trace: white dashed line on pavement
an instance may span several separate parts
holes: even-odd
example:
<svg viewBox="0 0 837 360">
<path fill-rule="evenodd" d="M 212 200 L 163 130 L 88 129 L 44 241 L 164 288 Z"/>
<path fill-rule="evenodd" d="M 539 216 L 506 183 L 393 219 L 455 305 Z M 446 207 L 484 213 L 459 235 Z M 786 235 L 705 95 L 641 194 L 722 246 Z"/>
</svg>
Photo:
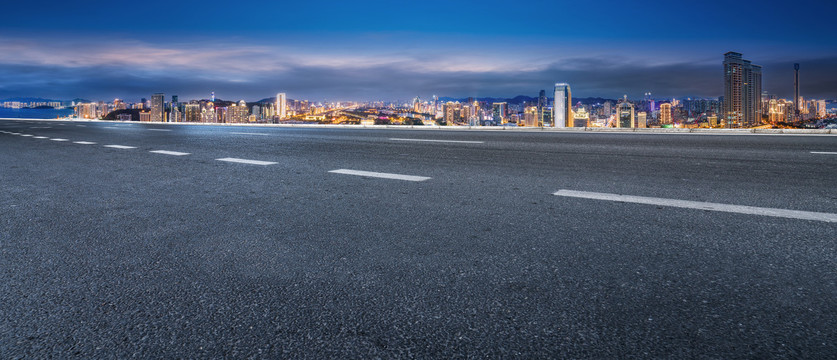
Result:
<svg viewBox="0 0 837 360">
<path fill-rule="evenodd" d="M 258 165 L 269 165 L 278 164 L 275 162 L 261 161 L 257 160 L 253 160 L 234 158 L 220 158 L 215 160 L 220 161 L 229 162 L 240 163 Z"/>
<path fill-rule="evenodd" d="M 48 139 L 48 137 L 42 136 L 36 136 L 32 138 L 36 139 Z"/>
<path fill-rule="evenodd" d="M 837 222 L 837 214 L 770 208 L 703 202 L 647 197 L 625 195 L 567 190 L 560 190 L 552 195 L 557 196 L 609 201 L 652 205 L 703 210 L 745 214 L 775 217 L 810 220 L 828 222 Z"/>
<path fill-rule="evenodd" d="M 150 128 L 152 129 L 148 129 L 146 130 L 153 131 L 173 131 L 170 129 L 158 129 Z"/>
<path fill-rule="evenodd" d="M 363 171 L 344 169 L 334 170 L 328 172 L 332 173 L 369 177 L 400 180 L 419 182 L 417 181 L 425 181 L 431 179 L 430 177 L 396 174 L 390 173 L 386 173 Z"/>
<path fill-rule="evenodd" d="M 27 137 L 33 137 L 33 135 L 29 134 L 23 134 L 20 136 Z"/>
<path fill-rule="evenodd" d="M 425 142 L 448 143 L 453 143 L 474 144 L 483 144 L 483 141 L 470 141 L 452 140 L 448 140 L 426 139 L 418 139 L 398 138 L 391 138 L 388 140 L 395 141 L 404 141 L 421 142 Z"/>
<path fill-rule="evenodd" d="M 104 147 L 119 149 L 135 149 L 136 147 L 131 146 L 117 145 L 104 145 Z"/>
<path fill-rule="evenodd" d="M 264 136 L 268 136 L 271 134 L 263 133 L 255 133 L 237 132 L 232 132 L 229 134 L 244 135 L 251 135 Z"/>
<path fill-rule="evenodd" d="M 62 142 L 69 141 L 69 139 L 59 138 L 52 138 L 49 140 Z"/>
<path fill-rule="evenodd" d="M 96 144 L 96 142 L 82 141 L 76 141 L 72 143 L 86 145 L 92 145 Z"/>
<path fill-rule="evenodd" d="M 167 155 L 180 156 L 190 155 L 190 153 L 180 152 L 173 151 L 159 150 L 153 150 L 155 151 L 150 151 L 148 152 L 154 153 Z"/>
<path fill-rule="evenodd" d="M 811 154 L 818 154 L 833 155 L 837 155 L 837 152 L 822 152 L 812 151 Z"/>
</svg>

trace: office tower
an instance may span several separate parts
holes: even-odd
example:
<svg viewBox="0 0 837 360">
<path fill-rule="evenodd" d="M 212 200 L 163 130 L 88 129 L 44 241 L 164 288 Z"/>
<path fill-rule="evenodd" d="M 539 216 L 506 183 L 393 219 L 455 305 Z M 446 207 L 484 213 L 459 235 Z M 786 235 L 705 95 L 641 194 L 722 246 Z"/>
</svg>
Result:
<svg viewBox="0 0 837 360">
<path fill-rule="evenodd" d="M 494 125 L 500 125 L 506 123 L 508 107 L 506 102 L 499 102 L 497 103 L 493 103 L 492 106 L 493 117 Z"/>
<path fill-rule="evenodd" d="M 617 105 L 617 118 L 616 127 L 623 128 L 634 128 L 634 105 L 627 100 L 627 95 L 625 95 L 624 100 Z"/>
<path fill-rule="evenodd" d="M 672 124 L 672 119 L 671 104 L 669 103 L 664 103 L 660 105 L 660 125 L 668 125 Z"/>
<path fill-rule="evenodd" d="M 647 126 L 647 113 L 645 112 L 638 112 L 636 115 L 636 126 L 634 127 L 641 128 L 646 128 Z"/>
<path fill-rule="evenodd" d="M 762 90 L 761 83 L 762 79 L 761 66 L 754 65 L 748 60 L 743 59 L 742 54 L 734 52 L 727 52 L 723 63 L 725 84 L 724 95 L 724 107 L 723 114 L 728 127 L 748 127 L 760 124 L 762 111 L 760 97 Z"/>
<path fill-rule="evenodd" d="M 553 127 L 566 127 L 571 124 L 572 118 L 571 100 L 572 102 L 570 86 L 565 83 L 556 83 L 554 91 L 553 120 Z"/>
<path fill-rule="evenodd" d="M 164 93 L 157 93 L 152 95 L 151 104 L 150 121 L 155 122 L 163 122 L 165 119 L 165 114 Z"/>
<path fill-rule="evenodd" d="M 277 95 L 276 106 L 276 114 L 279 118 L 281 121 L 281 119 L 285 119 L 287 115 L 287 103 L 286 94 L 284 93 L 278 93 Z"/>
<path fill-rule="evenodd" d="M 455 115 L 456 107 L 454 103 L 449 101 L 443 105 L 444 115 L 443 120 L 444 118 L 444 125 L 453 125 L 455 121 Z"/>
<path fill-rule="evenodd" d="M 199 104 L 186 104 L 184 107 L 184 122 L 199 122 L 201 114 L 201 108 Z"/>
<path fill-rule="evenodd" d="M 798 63 L 794 63 L 794 97 L 793 101 L 794 107 L 794 120 L 798 120 L 800 105 L 799 100 L 800 96 L 799 91 L 799 72 L 800 66 Z"/>
</svg>

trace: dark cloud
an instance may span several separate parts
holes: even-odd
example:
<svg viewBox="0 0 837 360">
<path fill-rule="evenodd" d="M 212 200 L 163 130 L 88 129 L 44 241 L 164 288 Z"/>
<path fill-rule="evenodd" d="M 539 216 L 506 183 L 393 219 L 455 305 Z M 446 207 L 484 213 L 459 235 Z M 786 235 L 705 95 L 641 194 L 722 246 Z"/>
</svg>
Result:
<svg viewBox="0 0 837 360">
<path fill-rule="evenodd" d="M 122 66 L 63 67 L 54 65 L 0 65 L 0 98 L 19 96 L 32 96 L 67 99 L 78 97 L 100 100 L 109 100 L 115 98 L 138 99 L 156 92 L 180 95 L 181 99 L 206 98 L 212 90 L 221 98 L 255 100 L 272 96 L 277 92 L 286 92 L 290 98 L 317 100 L 386 100 L 409 99 L 417 95 L 426 98 L 432 95 L 463 97 L 470 96 L 497 96 L 536 95 L 540 89 L 550 90 L 555 81 L 571 83 L 574 97 L 621 97 L 623 93 L 635 99 L 650 91 L 657 97 L 717 97 L 723 94 L 723 79 L 720 59 L 716 64 L 694 63 L 679 63 L 660 65 L 592 58 L 577 58 L 562 61 L 538 70 L 476 71 L 435 71 L 419 68 L 411 60 L 383 64 L 358 66 L 288 65 L 276 72 L 255 72 L 244 77 L 230 75 L 231 81 L 223 72 L 202 70 L 140 71 Z M 837 98 L 834 85 L 837 81 L 837 57 L 802 60 L 802 93 L 809 98 Z M 792 92 L 792 64 L 783 62 L 763 63 L 765 90 L 787 98 Z"/>
</svg>

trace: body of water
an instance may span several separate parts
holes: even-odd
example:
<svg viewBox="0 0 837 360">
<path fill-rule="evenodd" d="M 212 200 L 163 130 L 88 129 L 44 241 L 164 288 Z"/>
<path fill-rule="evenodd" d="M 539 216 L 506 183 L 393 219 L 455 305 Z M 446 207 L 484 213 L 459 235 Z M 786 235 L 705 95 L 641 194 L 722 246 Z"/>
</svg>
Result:
<svg viewBox="0 0 837 360">
<path fill-rule="evenodd" d="M 67 117 L 73 114 L 73 108 L 63 109 L 22 109 L 0 108 L 0 118 L 20 118 L 43 119 L 54 119 L 58 117 Z"/>
</svg>

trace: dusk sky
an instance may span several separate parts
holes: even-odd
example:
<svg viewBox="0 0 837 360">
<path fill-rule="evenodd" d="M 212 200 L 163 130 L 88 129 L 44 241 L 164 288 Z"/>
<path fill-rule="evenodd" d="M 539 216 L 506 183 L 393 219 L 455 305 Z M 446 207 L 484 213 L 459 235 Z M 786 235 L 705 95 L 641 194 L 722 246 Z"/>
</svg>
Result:
<svg viewBox="0 0 837 360">
<path fill-rule="evenodd" d="M 717 97 L 723 94 L 722 62 L 724 52 L 735 51 L 764 68 L 764 90 L 782 97 L 792 97 L 793 62 L 801 63 L 801 93 L 807 98 L 837 99 L 837 45 L 836 32 L 837 3 L 825 1 L 637 1 L 429 1 L 407 2 L 373 1 L 147 1 L 134 2 L 90 1 L 29 1 L 4 4 L 0 26 L 0 99 L 19 96 L 70 99 L 78 97 L 95 100 L 122 98 L 132 102 L 158 91 L 186 99 L 207 97 L 212 90 L 222 99 L 255 101 L 285 91 L 290 98 L 316 100 L 407 100 L 416 96 L 491 97 L 536 96 L 540 89 L 551 89 L 555 82 L 570 82 L 574 97 L 640 98 L 647 91 L 658 97 Z"/>
</svg>

